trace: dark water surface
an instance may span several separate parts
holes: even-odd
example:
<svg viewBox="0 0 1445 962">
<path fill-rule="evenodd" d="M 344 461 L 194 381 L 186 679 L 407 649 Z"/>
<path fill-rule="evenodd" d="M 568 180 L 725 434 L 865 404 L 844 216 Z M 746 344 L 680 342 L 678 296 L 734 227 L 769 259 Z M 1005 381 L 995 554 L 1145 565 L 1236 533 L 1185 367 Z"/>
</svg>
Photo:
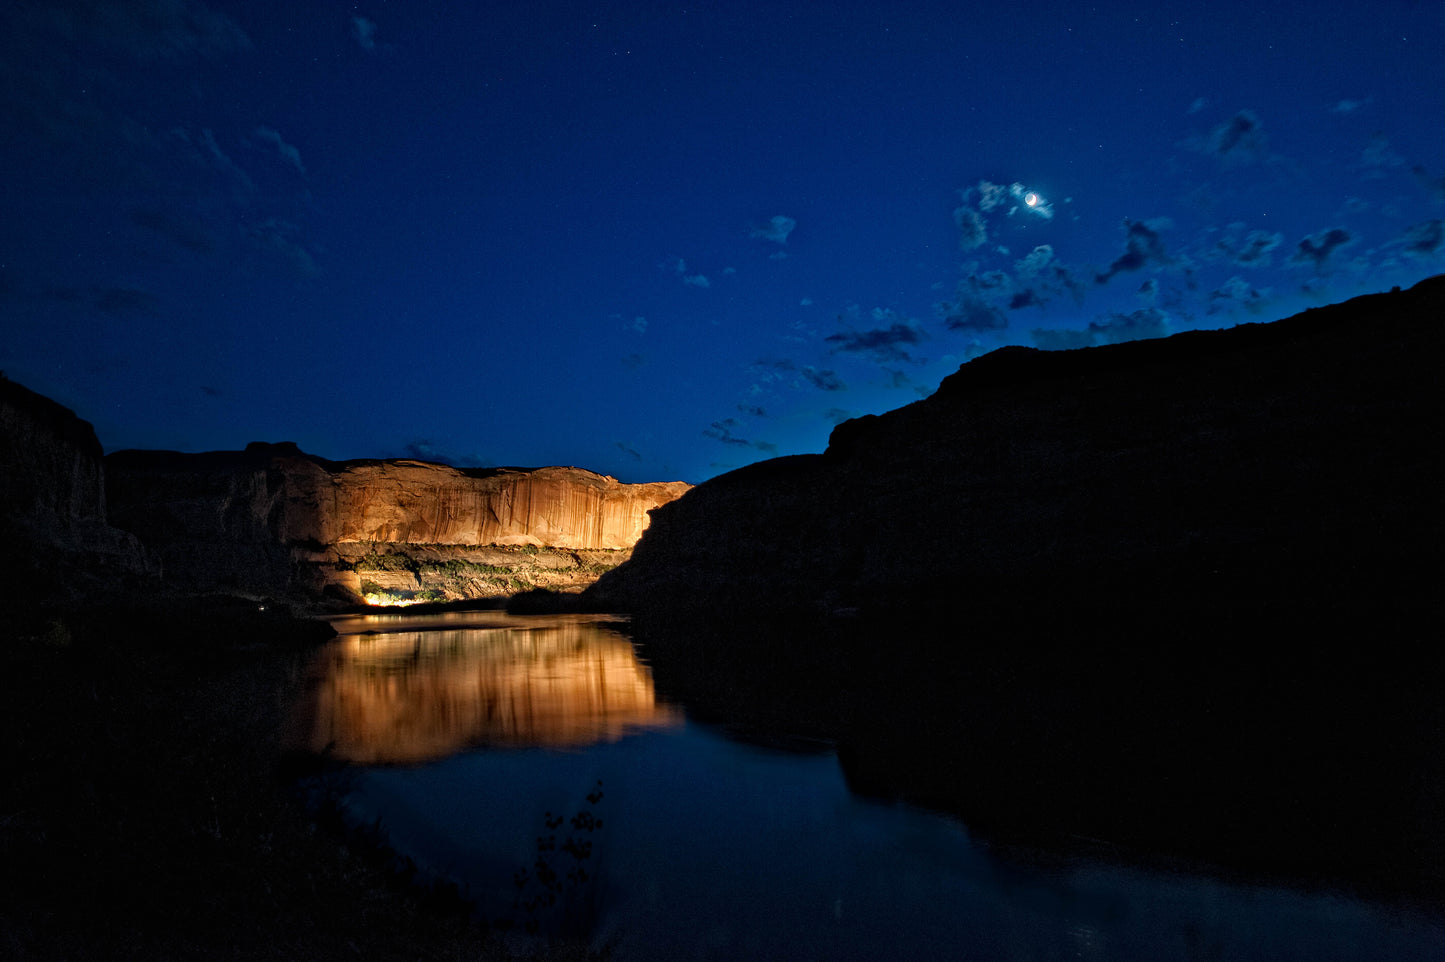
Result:
<svg viewBox="0 0 1445 962">
<path fill-rule="evenodd" d="M 309 699 L 297 708 L 297 741 L 359 763 L 347 802 L 358 820 L 380 820 L 391 842 L 426 869 L 463 885 L 486 917 L 615 941 L 617 959 L 1445 959 L 1445 917 L 1334 893 L 1235 883 L 1188 872 L 1133 867 L 1116 859 L 1027 853 L 983 842 L 955 819 L 902 805 L 865 800 L 851 793 L 829 743 L 753 731 L 747 737 L 689 719 L 685 708 L 660 701 L 620 622 L 600 618 L 471 612 L 434 616 L 363 616 L 334 623 L 342 636 L 317 658 Z"/>
</svg>

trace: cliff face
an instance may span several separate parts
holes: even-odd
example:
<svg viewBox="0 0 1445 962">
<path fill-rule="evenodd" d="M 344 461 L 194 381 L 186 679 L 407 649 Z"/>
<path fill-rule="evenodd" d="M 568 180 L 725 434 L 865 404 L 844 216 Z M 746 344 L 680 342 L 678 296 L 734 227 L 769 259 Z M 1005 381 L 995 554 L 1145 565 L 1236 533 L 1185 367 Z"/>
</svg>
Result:
<svg viewBox="0 0 1445 962">
<path fill-rule="evenodd" d="M 431 600 L 506 594 L 529 586 L 580 587 L 626 554 L 647 525 L 649 511 L 688 490 L 686 483 L 627 484 L 577 468 L 463 469 L 409 460 L 330 462 L 304 454 L 292 444 L 252 444 L 244 452 L 189 453 L 126 451 L 108 456 L 114 514 L 165 556 L 167 577 L 185 586 L 233 588 L 261 593 L 335 590 L 352 599 L 369 586 L 395 601 L 423 593 Z"/>
<path fill-rule="evenodd" d="M 636 611 L 733 610 L 898 612 L 962 604 L 987 607 L 1010 597 L 1030 606 L 1049 598 L 1140 603 L 1163 597 L 1340 600 L 1382 590 L 1396 596 L 1427 589 L 1426 569 L 1440 538 L 1437 382 L 1445 307 L 1445 276 L 1404 291 L 1368 296 L 1275 322 L 1060 353 L 1008 347 L 965 364 L 931 397 L 887 414 L 839 424 L 824 455 L 775 459 L 710 480 L 659 511 L 628 564 L 602 579 L 591 593 L 600 606 Z"/>
<path fill-rule="evenodd" d="M 717 477 L 656 511 L 631 560 L 599 580 L 584 599 L 601 609 L 628 611 L 661 697 L 742 728 L 765 726 L 830 738 L 853 790 L 948 809 L 977 833 L 1031 846 L 1105 852 L 1163 856 L 1313 884 L 1445 898 L 1445 710 L 1438 647 L 1442 472 L 1439 455 L 1445 276 L 1401 292 L 1368 296 L 1273 323 L 1060 353 L 1009 347 L 967 363 L 928 400 L 838 426 L 825 454 L 777 459 Z"/>
<path fill-rule="evenodd" d="M 105 481 L 100 445 L 91 426 L 68 409 L 7 379 L 0 378 L 0 524 L 8 544 L 4 590 L 32 596 L 47 592 L 50 585 L 63 590 L 68 585 L 55 583 L 60 575 L 72 582 L 82 581 L 102 569 L 113 574 L 146 574 L 154 566 L 134 536 L 111 526 L 107 518 Z"/>
</svg>

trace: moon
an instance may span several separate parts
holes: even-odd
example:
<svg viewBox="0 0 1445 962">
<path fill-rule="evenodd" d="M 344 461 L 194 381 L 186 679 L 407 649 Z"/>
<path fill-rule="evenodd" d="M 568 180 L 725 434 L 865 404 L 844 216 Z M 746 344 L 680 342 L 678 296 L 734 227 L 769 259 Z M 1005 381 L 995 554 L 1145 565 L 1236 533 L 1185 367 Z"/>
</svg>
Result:
<svg viewBox="0 0 1445 962">
<path fill-rule="evenodd" d="M 1024 200 L 1025 204 L 1030 207 L 1036 206 L 1039 202 L 1039 197 L 1035 192 L 1030 192 L 1025 195 Z"/>
</svg>

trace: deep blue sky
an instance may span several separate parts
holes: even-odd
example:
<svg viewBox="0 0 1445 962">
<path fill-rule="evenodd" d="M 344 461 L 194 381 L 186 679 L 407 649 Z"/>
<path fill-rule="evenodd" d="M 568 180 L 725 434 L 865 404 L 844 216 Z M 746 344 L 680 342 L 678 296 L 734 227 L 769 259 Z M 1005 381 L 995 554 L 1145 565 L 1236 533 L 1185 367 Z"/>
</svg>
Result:
<svg viewBox="0 0 1445 962">
<path fill-rule="evenodd" d="M 0 369 L 91 419 L 105 446 L 207 450 L 288 438 L 327 458 L 416 456 L 476 465 L 576 464 L 632 481 L 705 478 L 767 456 L 822 450 L 834 422 L 916 401 L 967 359 L 1006 343 L 1065 347 L 1278 317 L 1445 271 L 1445 2 L 1144 4 L 766 3 L 341 3 L 168 0 L 10 1 L 0 25 Z"/>
</svg>

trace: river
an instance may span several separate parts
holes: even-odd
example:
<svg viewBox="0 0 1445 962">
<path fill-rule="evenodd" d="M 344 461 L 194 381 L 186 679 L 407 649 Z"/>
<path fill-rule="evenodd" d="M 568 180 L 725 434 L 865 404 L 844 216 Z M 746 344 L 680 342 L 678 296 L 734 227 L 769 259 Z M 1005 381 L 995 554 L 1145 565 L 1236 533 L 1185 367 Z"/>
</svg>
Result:
<svg viewBox="0 0 1445 962">
<path fill-rule="evenodd" d="M 1230 959 L 1389 960 L 1445 958 L 1445 916 L 1334 891 L 1251 884 L 1175 867 L 1141 867 L 1108 852 L 1058 854 L 986 841 L 956 819 L 912 806 L 861 798 L 851 791 L 829 740 L 700 721 L 659 695 L 621 620 L 599 616 L 510 616 L 501 612 L 455 612 L 442 615 L 361 615 L 335 621 L 340 637 L 316 656 L 292 736 L 299 745 L 349 762 L 345 805 L 359 824 L 379 821 L 390 843 L 429 873 L 459 884 L 490 920 L 607 943 L 618 960 L 731 959 Z"/>
</svg>

